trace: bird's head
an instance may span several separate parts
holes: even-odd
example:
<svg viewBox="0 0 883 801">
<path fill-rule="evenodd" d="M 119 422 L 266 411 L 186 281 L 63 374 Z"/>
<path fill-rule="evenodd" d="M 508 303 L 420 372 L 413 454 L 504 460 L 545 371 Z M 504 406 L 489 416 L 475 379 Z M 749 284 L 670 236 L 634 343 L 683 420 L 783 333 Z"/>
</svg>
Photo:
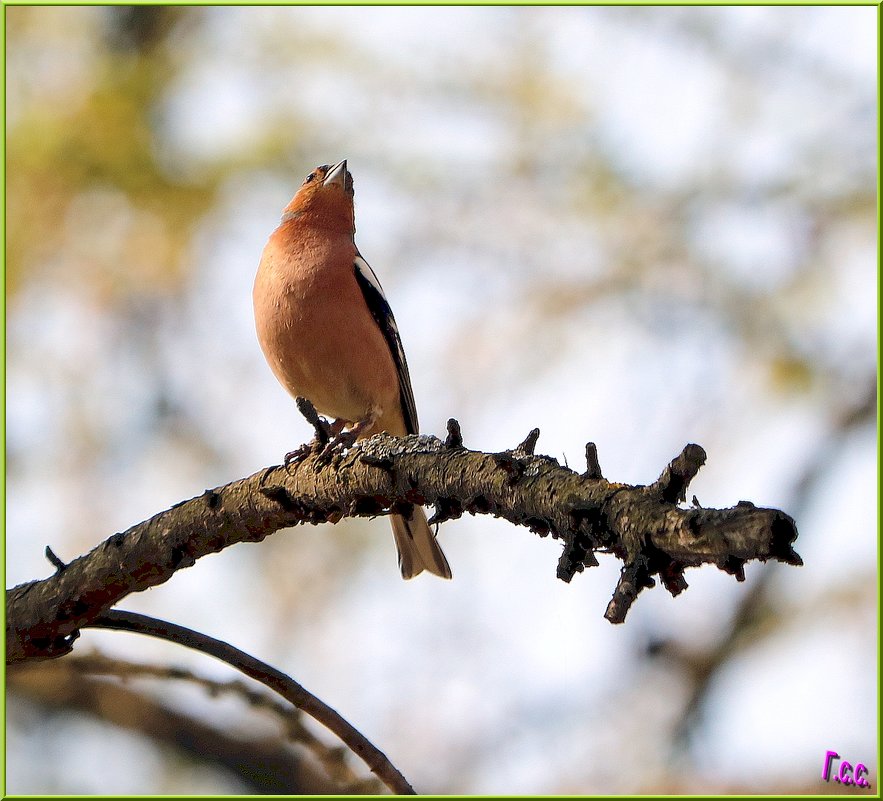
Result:
<svg viewBox="0 0 883 801">
<path fill-rule="evenodd" d="M 347 161 L 345 159 L 335 165 L 323 165 L 315 168 L 305 179 L 300 188 L 286 208 L 283 217 L 283 222 L 290 220 L 300 220 L 307 224 L 339 230 L 343 229 L 354 233 L 354 193 L 352 176 L 347 168 Z"/>
</svg>

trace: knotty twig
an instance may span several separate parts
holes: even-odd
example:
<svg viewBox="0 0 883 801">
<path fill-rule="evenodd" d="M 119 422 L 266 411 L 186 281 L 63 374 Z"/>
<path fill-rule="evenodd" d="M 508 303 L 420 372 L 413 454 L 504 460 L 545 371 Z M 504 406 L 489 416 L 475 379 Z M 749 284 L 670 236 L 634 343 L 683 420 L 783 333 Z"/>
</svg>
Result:
<svg viewBox="0 0 883 801">
<path fill-rule="evenodd" d="M 50 546 L 46 545 L 44 553 L 47 559 L 55 568 L 57 573 L 61 573 L 67 566 L 53 551 Z"/>
<path fill-rule="evenodd" d="M 488 454 L 464 448 L 458 423 L 450 421 L 446 441 L 421 434 L 398 438 L 383 434 L 359 442 L 329 460 L 314 452 L 289 465 L 268 467 L 251 476 L 205 492 L 113 536 L 46 579 L 25 583 L 7 591 L 7 663 L 68 654 L 79 631 L 129 594 L 158 585 L 203 556 L 244 541 L 256 542 L 281 529 L 304 523 L 336 522 L 346 516 L 376 516 L 410 503 L 435 505 L 434 523 L 468 514 L 492 514 L 563 543 L 556 575 L 568 583 L 576 573 L 597 564 L 595 552 L 612 553 L 625 564 L 606 617 L 621 623 L 640 589 L 654 585 L 656 575 L 673 595 L 685 589 L 684 568 L 709 562 L 742 580 L 746 561 L 776 559 L 794 566 L 803 563 L 791 546 L 798 534 L 793 520 L 781 510 L 759 508 L 744 501 L 729 509 L 681 508 L 678 504 L 706 456 L 698 445 L 688 445 L 649 486 L 614 483 L 601 477 L 595 448 L 587 448 L 588 468 L 584 475 L 562 466 L 552 457 L 532 454 L 537 436 L 533 431 L 517 449 Z"/>
<path fill-rule="evenodd" d="M 413 788 L 383 753 L 338 713 L 284 673 L 227 643 L 188 628 L 140 614 L 118 610 L 111 610 L 89 623 L 89 627 L 122 630 L 159 638 L 193 649 L 221 660 L 245 675 L 263 684 L 328 728 L 355 754 L 362 759 L 372 772 L 395 794 L 416 794 Z"/>
</svg>

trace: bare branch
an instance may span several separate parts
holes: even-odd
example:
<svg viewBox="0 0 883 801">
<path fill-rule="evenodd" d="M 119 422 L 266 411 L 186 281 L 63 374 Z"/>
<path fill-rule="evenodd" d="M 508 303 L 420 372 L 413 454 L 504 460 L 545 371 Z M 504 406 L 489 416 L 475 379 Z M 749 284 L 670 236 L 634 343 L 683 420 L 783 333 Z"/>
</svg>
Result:
<svg viewBox="0 0 883 801">
<path fill-rule="evenodd" d="M 33 661 L 13 669 L 18 676 L 25 671 L 61 667 L 61 674 L 45 672 L 51 682 L 73 674 L 109 677 L 125 681 L 131 678 L 152 679 L 159 681 L 182 681 L 204 688 L 213 699 L 224 694 L 240 698 L 253 708 L 266 711 L 276 718 L 287 739 L 307 749 L 323 768 L 329 780 L 336 783 L 336 787 L 325 788 L 325 793 L 335 790 L 349 794 L 379 793 L 382 784 L 375 778 L 362 778 L 352 770 L 346 757 L 348 750 L 341 747 L 332 747 L 316 736 L 303 722 L 303 715 L 300 709 L 275 695 L 255 688 L 241 679 L 221 681 L 201 676 L 184 667 L 142 663 L 108 657 L 96 651 L 59 660 Z M 280 786 L 279 792 L 296 792 Z M 277 755 L 275 762 L 286 761 Z M 262 754 L 260 759 L 265 760 L 267 756 Z M 293 773 L 290 769 L 281 772 Z"/>
<path fill-rule="evenodd" d="M 61 573 L 67 566 L 53 551 L 50 546 L 47 545 L 44 552 L 47 559 L 55 568 L 57 573 Z"/>
<path fill-rule="evenodd" d="M 406 503 L 435 505 L 434 523 L 464 514 L 492 514 L 564 543 L 556 574 L 565 581 L 597 562 L 595 552 L 614 553 L 628 568 L 617 591 L 613 620 L 622 621 L 630 604 L 625 601 L 658 576 L 672 594 L 684 590 L 683 568 L 709 562 L 741 579 L 746 561 L 774 559 L 796 565 L 802 562 L 791 546 L 797 535 L 793 519 L 779 510 L 758 508 L 745 501 L 730 509 L 680 508 L 677 504 L 706 455 L 699 446 L 688 445 L 651 486 L 629 486 L 574 472 L 550 457 L 528 453 L 536 442 L 534 433 L 518 448 L 492 455 L 463 448 L 458 424 L 450 422 L 446 442 L 431 436 L 394 437 L 379 433 L 329 460 L 313 451 L 291 465 L 269 467 L 249 477 L 206 492 L 115 535 L 49 578 L 25 583 L 7 591 L 7 662 L 56 657 L 69 652 L 78 631 L 128 595 L 165 582 L 179 569 L 193 565 L 198 558 L 242 541 L 259 541 L 277 530 L 304 523 L 336 522 L 345 516 L 381 516 Z"/>
<path fill-rule="evenodd" d="M 361 779 L 351 772 L 341 775 L 339 758 L 331 765 L 332 751 L 345 751 L 324 746 L 324 754 L 303 737 L 304 727 L 295 728 L 301 712 L 264 692 L 246 691 L 244 682 L 213 682 L 181 668 L 134 664 L 93 654 L 72 655 L 64 659 L 19 664 L 7 673 L 7 691 L 41 705 L 49 712 L 69 712 L 74 709 L 186 753 L 192 758 L 216 765 L 232 773 L 251 792 L 261 794 L 281 794 L 378 793 L 382 788 L 377 778 Z M 221 692 L 237 693 L 254 707 L 268 709 L 278 717 L 282 733 L 279 739 L 235 733 L 228 725 L 218 727 L 161 703 L 149 694 L 128 686 L 127 679 L 136 677 L 187 680 L 203 686 L 213 694 Z M 321 762 L 322 770 L 306 757 L 300 747 L 306 747 Z M 123 679 L 118 683 L 105 677 Z"/>
<path fill-rule="evenodd" d="M 415 794 L 414 789 L 383 753 L 338 713 L 284 673 L 225 642 L 184 627 L 136 613 L 112 610 L 90 623 L 90 627 L 114 629 L 143 634 L 176 643 L 214 657 L 228 664 L 240 672 L 263 684 L 324 725 L 344 742 L 390 790 L 397 794 Z"/>
<path fill-rule="evenodd" d="M 587 470 L 583 473 L 583 477 L 587 479 L 602 479 L 603 475 L 598 458 L 597 447 L 595 443 L 591 442 L 586 444 L 585 453 L 587 466 Z"/>
</svg>

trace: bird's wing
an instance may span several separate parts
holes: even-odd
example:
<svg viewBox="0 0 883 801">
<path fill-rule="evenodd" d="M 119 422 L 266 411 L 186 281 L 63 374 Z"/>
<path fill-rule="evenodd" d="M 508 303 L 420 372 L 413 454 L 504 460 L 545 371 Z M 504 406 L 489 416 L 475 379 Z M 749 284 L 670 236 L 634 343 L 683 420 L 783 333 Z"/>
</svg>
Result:
<svg viewBox="0 0 883 801">
<path fill-rule="evenodd" d="M 399 382 L 402 412 L 407 432 L 411 434 L 418 434 L 418 422 L 416 408 L 406 359 L 399 333 L 393 314 L 379 281 L 371 268 L 361 255 L 357 252 L 354 264 L 355 277 L 373 317 L 385 338 L 397 370 Z"/>
</svg>

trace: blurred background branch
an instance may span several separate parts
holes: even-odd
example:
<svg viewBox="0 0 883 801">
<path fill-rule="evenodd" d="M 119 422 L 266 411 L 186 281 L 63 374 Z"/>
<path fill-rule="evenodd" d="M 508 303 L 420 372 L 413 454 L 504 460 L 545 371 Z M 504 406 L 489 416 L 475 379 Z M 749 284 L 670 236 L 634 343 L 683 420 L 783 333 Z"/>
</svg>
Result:
<svg viewBox="0 0 883 801">
<path fill-rule="evenodd" d="M 121 610 L 110 610 L 90 623 L 92 627 L 124 631 L 155 637 L 218 659 L 278 694 L 296 708 L 321 723 L 336 735 L 354 755 L 362 759 L 375 775 L 396 795 L 415 794 L 414 789 L 382 752 L 348 721 L 290 677 L 262 661 L 227 643 L 178 625 L 151 617 Z"/>
<path fill-rule="evenodd" d="M 376 779 L 362 780 L 351 770 L 341 751 L 322 742 L 300 721 L 300 712 L 236 680 L 222 682 L 195 675 L 190 669 L 128 662 L 94 653 L 18 667 L 8 674 L 8 689 L 15 695 L 41 707 L 41 713 L 49 717 L 82 713 L 156 741 L 167 749 L 183 751 L 188 759 L 213 762 L 229 771 L 243 787 L 243 791 L 264 794 L 335 794 L 378 793 L 382 787 Z M 185 682 L 204 689 L 207 699 L 231 695 L 258 714 L 276 720 L 278 735 L 242 736 L 175 709 L 150 692 L 171 682 Z"/>
</svg>

